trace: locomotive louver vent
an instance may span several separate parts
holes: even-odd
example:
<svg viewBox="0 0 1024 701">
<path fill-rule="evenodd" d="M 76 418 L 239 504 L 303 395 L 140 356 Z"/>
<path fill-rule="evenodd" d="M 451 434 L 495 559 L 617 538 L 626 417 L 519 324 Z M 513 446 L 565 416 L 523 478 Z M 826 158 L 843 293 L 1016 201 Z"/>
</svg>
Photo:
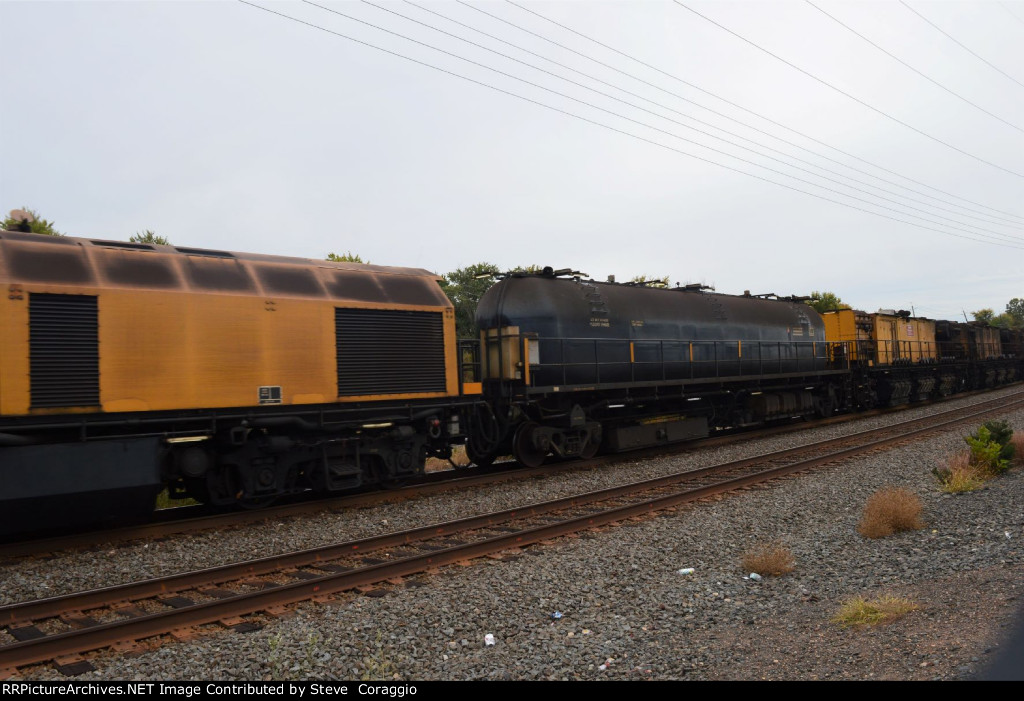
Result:
<svg viewBox="0 0 1024 701">
<path fill-rule="evenodd" d="M 444 392 L 446 388 L 443 324 L 441 313 L 405 311 L 337 308 L 336 313 L 338 396 L 432 392 Z"/>
<path fill-rule="evenodd" d="M 41 294 L 31 293 L 29 303 L 30 351 L 30 387 L 32 408 L 99 406 L 99 365 L 97 297 L 83 295 Z"/>
</svg>

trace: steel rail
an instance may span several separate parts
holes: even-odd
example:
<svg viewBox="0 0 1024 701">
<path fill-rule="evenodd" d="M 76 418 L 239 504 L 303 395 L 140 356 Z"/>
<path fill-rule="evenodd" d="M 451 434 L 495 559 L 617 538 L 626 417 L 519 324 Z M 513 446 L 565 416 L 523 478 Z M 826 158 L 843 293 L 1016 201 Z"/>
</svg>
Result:
<svg viewBox="0 0 1024 701">
<path fill-rule="evenodd" d="M 0 668 L 13 668 L 45 661 L 74 652 L 85 652 L 127 640 L 138 640 L 169 632 L 181 627 L 207 624 L 391 579 L 513 548 L 529 545 L 555 537 L 631 518 L 751 485 L 895 444 L 994 412 L 1009 410 L 1024 404 L 1024 399 L 1011 397 L 1009 402 L 886 437 L 740 477 L 571 518 L 422 554 L 278 586 L 271 589 L 241 594 L 171 610 L 20 642 L 0 648 Z M 648 491 L 673 478 L 677 481 L 727 468 L 735 469 L 735 462 L 696 470 L 554 501 L 576 506 L 593 501 L 605 500 L 626 492 Z M 775 460 L 801 451 L 893 430 L 939 418 L 940 414 L 842 437 L 737 461 Z M 401 539 L 397 544 L 407 543 L 406 534 L 391 534 Z M 945 415 L 961 413 L 972 406 L 949 411 Z M 490 525 L 489 514 L 477 518 Z M 432 525 L 416 531 L 424 531 L 438 528 Z M 518 517 L 528 515 L 520 508 Z M 282 567 L 295 566 L 279 562 Z"/>
</svg>

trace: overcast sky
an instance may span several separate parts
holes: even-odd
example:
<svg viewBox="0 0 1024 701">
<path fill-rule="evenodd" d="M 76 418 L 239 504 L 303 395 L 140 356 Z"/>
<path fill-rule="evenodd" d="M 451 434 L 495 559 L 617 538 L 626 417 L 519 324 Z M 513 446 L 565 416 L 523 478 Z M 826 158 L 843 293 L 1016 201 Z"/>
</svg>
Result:
<svg viewBox="0 0 1024 701">
<path fill-rule="evenodd" d="M 914 308 L 919 315 L 948 319 L 1024 296 L 1024 2 L 705 2 L 427 2 L 293 2 L 251 1 L 308 25 L 237 2 L 2 2 L 0 12 L 4 38 L 0 72 L 0 209 L 33 207 L 69 235 L 121 239 L 148 228 L 182 245 L 307 257 L 350 251 L 378 264 L 420 267 L 442 273 L 485 260 L 505 268 L 533 264 L 576 268 L 596 278 L 669 275 L 673 282 L 709 282 L 721 292 L 799 294 L 828 289 L 859 309 Z"/>
</svg>

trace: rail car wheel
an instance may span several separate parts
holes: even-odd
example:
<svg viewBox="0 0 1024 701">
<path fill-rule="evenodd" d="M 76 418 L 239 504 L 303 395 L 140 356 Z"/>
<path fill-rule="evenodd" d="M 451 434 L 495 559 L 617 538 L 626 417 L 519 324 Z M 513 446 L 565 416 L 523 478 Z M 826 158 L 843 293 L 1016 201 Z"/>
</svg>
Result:
<svg viewBox="0 0 1024 701">
<path fill-rule="evenodd" d="M 269 495 L 265 496 L 242 497 L 237 500 L 237 505 L 241 508 L 247 510 L 259 510 L 273 505 L 279 499 L 278 495 Z"/>
<path fill-rule="evenodd" d="M 513 455 L 518 462 L 527 467 L 538 467 L 543 464 L 550 448 L 547 436 L 540 431 L 540 427 L 535 422 L 525 422 L 519 426 L 513 439 Z"/>
<path fill-rule="evenodd" d="M 493 453 L 480 453 L 475 449 L 473 448 L 472 441 L 467 441 L 465 445 L 465 449 L 467 457 L 471 463 L 479 467 L 489 467 L 495 460 L 497 456 Z"/>
<path fill-rule="evenodd" d="M 586 444 L 582 449 L 579 456 L 583 459 L 591 459 L 598 453 L 602 440 L 602 431 L 600 428 L 596 428 L 589 433 L 588 439 Z"/>
<path fill-rule="evenodd" d="M 831 418 L 835 412 L 835 405 L 832 396 L 826 396 L 821 398 L 818 407 L 818 413 L 821 418 Z"/>
</svg>

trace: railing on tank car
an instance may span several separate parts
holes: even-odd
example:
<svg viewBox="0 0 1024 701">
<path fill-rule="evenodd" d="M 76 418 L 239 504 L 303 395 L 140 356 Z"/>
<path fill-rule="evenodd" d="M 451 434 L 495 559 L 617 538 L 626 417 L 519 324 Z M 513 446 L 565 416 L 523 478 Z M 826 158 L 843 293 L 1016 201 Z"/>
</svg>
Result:
<svg viewBox="0 0 1024 701">
<path fill-rule="evenodd" d="M 834 352 L 833 345 L 827 342 L 707 341 L 602 339 L 598 338 L 566 338 L 548 339 L 513 333 L 484 339 L 484 354 L 490 364 L 487 373 L 488 379 L 521 380 L 528 386 L 661 382 L 723 377 L 742 377 L 845 369 L 849 367 L 848 354 Z M 533 360 L 524 364 L 523 357 Z"/>
</svg>

